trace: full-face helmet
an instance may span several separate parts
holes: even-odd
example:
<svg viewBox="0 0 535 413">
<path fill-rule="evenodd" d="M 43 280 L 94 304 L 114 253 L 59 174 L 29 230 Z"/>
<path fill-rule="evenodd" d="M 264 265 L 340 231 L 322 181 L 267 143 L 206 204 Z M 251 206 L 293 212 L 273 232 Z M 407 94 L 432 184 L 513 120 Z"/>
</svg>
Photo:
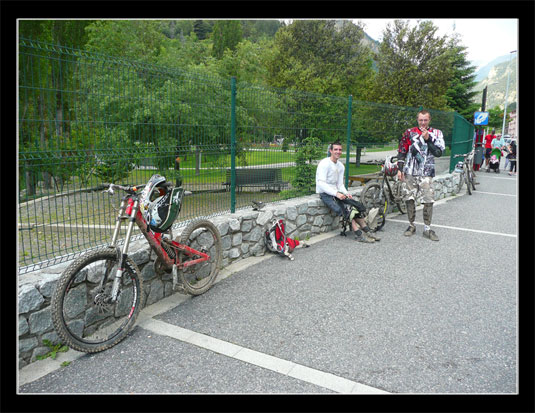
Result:
<svg viewBox="0 0 535 413">
<path fill-rule="evenodd" d="M 396 175 L 398 171 L 398 169 L 397 162 L 392 162 L 392 156 L 387 156 L 385 163 L 383 167 L 383 170 L 386 175 L 392 177 Z"/>
<path fill-rule="evenodd" d="M 180 211 L 183 194 L 183 188 L 173 188 L 166 180 L 163 176 L 156 174 L 150 178 L 141 195 L 140 204 L 141 211 L 150 229 L 156 232 L 164 232 L 169 229 L 177 217 Z"/>
</svg>

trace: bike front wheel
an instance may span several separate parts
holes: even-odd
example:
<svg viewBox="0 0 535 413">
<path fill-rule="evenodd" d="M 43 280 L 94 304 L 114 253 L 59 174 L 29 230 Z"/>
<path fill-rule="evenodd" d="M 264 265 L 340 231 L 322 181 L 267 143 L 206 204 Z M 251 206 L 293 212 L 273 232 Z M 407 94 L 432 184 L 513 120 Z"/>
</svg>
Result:
<svg viewBox="0 0 535 413">
<path fill-rule="evenodd" d="M 365 207 L 368 212 L 372 208 L 378 208 L 379 210 L 377 217 L 377 224 L 376 231 L 381 229 L 385 225 L 386 217 L 389 211 L 388 212 L 389 205 L 382 189 L 381 185 L 378 183 L 370 183 L 365 186 L 360 195 L 360 201 Z"/>
<path fill-rule="evenodd" d="M 115 345 L 125 338 L 133 327 L 144 302 L 144 296 L 142 288 L 142 281 L 137 265 L 128 257 L 124 263 L 124 269 L 120 283 L 117 299 L 112 303 L 111 297 L 112 285 L 117 272 L 118 260 L 116 250 L 111 248 L 106 248 L 88 253 L 76 260 L 67 268 L 58 281 L 51 300 L 52 321 L 60 339 L 71 348 L 83 352 L 90 353 L 102 351 Z"/>
<path fill-rule="evenodd" d="M 470 172 L 466 167 L 463 174 L 464 175 L 464 179 L 466 184 L 467 189 L 467 193 L 470 195 L 472 195 L 472 185 L 470 179 Z"/>
<path fill-rule="evenodd" d="M 386 199 L 384 193 L 382 189 L 381 184 L 377 183 L 368 183 L 361 192 L 360 197 L 361 202 L 366 208 L 368 210 L 375 207 L 386 212 Z"/>
<path fill-rule="evenodd" d="M 199 295 L 211 288 L 219 272 L 222 246 L 220 234 L 216 226 L 209 221 L 205 220 L 198 220 L 190 223 L 185 229 L 180 237 L 180 243 L 200 252 L 206 253 L 210 258 L 206 261 L 199 262 L 183 268 L 179 273 L 181 282 L 186 292 L 192 295 Z M 192 254 L 185 251 L 181 250 L 179 254 L 180 262 L 186 264 L 201 258 L 199 254 Z"/>
</svg>

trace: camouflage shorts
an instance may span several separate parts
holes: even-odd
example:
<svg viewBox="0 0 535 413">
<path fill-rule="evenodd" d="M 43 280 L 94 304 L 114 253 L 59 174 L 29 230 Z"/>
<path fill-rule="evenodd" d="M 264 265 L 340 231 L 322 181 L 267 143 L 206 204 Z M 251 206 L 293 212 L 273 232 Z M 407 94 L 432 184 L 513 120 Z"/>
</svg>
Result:
<svg viewBox="0 0 535 413">
<path fill-rule="evenodd" d="M 419 176 L 405 175 L 404 185 L 402 185 L 402 193 L 403 201 L 414 200 L 418 199 L 418 195 L 421 195 L 422 198 L 421 203 L 434 203 L 434 192 L 432 182 L 433 178 L 428 176 Z"/>
</svg>

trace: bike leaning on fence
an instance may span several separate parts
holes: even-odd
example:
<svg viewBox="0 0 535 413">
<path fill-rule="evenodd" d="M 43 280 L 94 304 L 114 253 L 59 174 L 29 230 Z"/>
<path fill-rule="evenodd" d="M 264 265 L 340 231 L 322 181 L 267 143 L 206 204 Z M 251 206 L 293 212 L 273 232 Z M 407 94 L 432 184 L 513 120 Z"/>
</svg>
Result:
<svg viewBox="0 0 535 413">
<path fill-rule="evenodd" d="M 387 156 L 381 170 L 381 175 L 378 182 L 370 182 L 366 184 L 360 195 L 360 199 L 368 211 L 374 207 L 379 208 L 379 212 L 377 216 L 377 231 L 384 226 L 387 214 L 392 212 L 394 204 L 402 214 L 406 213 L 406 205 L 402 199 L 402 187 L 403 183 L 397 179 L 397 173 L 398 169 L 396 156 Z"/>
<path fill-rule="evenodd" d="M 153 175 L 147 184 L 141 187 L 110 184 L 106 192 L 112 195 L 116 189 L 126 192 L 121 202 L 110 246 L 87 253 L 70 264 L 58 280 L 51 302 L 53 324 L 62 342 L 75 350 L 91 353 L 108 349 L 123 340 L 131 330 L 144 304 L 143 282 L 140 271 L 133 259 L 127 254 L 135 223 L 138 227 L 157 256 L 153 267 L 158 274 L 171 273 L 173 277 L 173 288 L 192 295 L 202 294 L 212 286 L 219 271 L 221 255 L 221 236 L 215 225 L 203 219 L 190 222 L 180 235 L 178 241 L 173 239 L 171 227 L 179 214 L 185 192 L 182 186 L 175 187 L 159 175 Z M 118 238 L 123 221 L 129 221 L 122 250 L 118 245 Z"/>
<path fill-rule="evenodd" d="M 459 193 L 466 182 L 467 192 L 470 195 L 472 195 L 472 190 L 476 190 L 476 175 L 473 169 L 473 159 L 475 151 L 474 148 L 470 153 L 454 155 L 454 158 L 463 157 L 463 161 L 458 162 L 455 168 L 455 172 L 459 173 L 459 182 L 457 186 L 457 193 Z"/>
</svg>

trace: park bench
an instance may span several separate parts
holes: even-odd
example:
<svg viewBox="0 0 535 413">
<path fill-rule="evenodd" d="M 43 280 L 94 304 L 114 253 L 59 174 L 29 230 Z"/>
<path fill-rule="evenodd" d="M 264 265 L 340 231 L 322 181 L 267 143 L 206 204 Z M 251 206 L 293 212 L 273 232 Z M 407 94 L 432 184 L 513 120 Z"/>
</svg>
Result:
<svg viewBox="0 0 535 413">
<path fill-rule="evenodd" d="M 239 192 L 244 187 L 259 187 L 265 190 L 281 191 L 282 188 L 286 188 L 289 183 L 282 180 L 282 172 L 280 168 L 236 168 L 236 188 Z M 229 191 L 230 190 L 231 180 L 231 169 L 226 169 L 226 182 L 223 183 Z"/>
<path fill-rule="evenodd" d="M 362 183 L 360 184 L 365 184 L 369 181 L 373 179 L 379 179 L 381 176 L 381 172 L 378 172 L 374 173 L 349 176 L 348 179 L 349 182 L 348 185 L 350 187 L 352 186 L 353 182 L 358 181 Z"/>
</svg>

